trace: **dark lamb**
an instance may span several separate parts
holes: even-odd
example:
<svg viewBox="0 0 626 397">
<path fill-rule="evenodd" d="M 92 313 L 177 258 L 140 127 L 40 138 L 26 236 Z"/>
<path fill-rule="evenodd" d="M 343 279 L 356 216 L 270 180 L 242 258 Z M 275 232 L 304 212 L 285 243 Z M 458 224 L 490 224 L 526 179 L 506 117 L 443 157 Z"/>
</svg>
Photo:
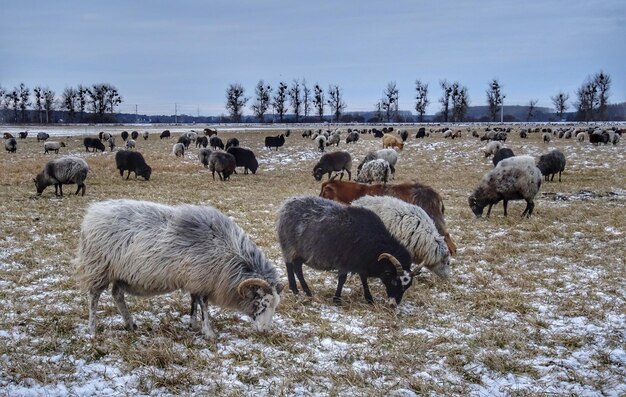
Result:
<svg viewBox="0 0 626 397">
<path fill-rule="evenodd" d="M 542 155 L 539 159 L 537 163 L 537 167 L 541 172 L 544 177 L 545 181 L 553 181 L 555 174 L 558 173 L 559 177 L 558 181 L 561 182 L 561 174 L 564 170 L 566 162 L 565 157 L 562 152 L 557 149 L 555 149 L 546 154 Z M 551 176 L 550 180 L 548 178 Z"/>
<path fill-rule="evenodd" d="M 213 137 L 212 135 L 209 141 L 209 144 L 214 150 L 218 148 L 223 149 L 224 149 L 224 145 L 222 140 L 218 137 L 214 135 Z"/>
<path fill-rule="evenodd" d="M 104 145 L 98 138 L 86 137 L 83 141 L 85 147 L 87 152 L 89 152 L 91 147 L 95 153 L 99 150 L 103 152 L 105 151 L 105 147 Z"/>
<path fill-rule="evenodd" d="M 170 138 L 171 135 L 169 130 L 164 130 L 160 135 L 160 139 L 169 138 Z"/>
<path fill-rule="evenodd" d="M 236 163 L 236 167 L 244 167 L 244 174 L 248 174 L 248 170 L 255 174 L 258 168 L 258 162 L 255 156 L 254 152 L 246 148 L 238 147 L 231 147 L 227 149 L 228 153 L 234 156 Z"/>
<path fill-rule="evenodd" d="M 275 147 L 277 151 L 279 146 L 280 147 L 284 145 L 285 139 L 285 137 L 282 133 L 281 135 L 274 137 L 266 137 L 265 140 L 265 147 L 269 148 L 271 150 L 272 147 Z"/>
<path fill-rule="evenodd" d="M 135 178 L 139 176 L 143 177 L 147 182 L 150 178 L 151 174 L 151 167 L 147 165 L 144 158 L 140 152 L 124 150 L 116 152 L 115 160 L 117 169 L 120 171 L 120 175 L 123 177 L 124 170 L 129 172 L 126 178 L 128 180 L 131 172 L 135 172 Z"/>
</svg>

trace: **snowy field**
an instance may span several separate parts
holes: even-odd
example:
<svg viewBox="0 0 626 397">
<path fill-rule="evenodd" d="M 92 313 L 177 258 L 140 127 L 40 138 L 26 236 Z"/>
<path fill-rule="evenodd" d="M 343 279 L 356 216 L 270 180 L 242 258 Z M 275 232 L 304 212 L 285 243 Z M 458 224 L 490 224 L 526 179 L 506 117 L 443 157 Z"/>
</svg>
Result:
<svg viewBox="0 0 626 397">
<path fill-rule="evenodd" d="M 84 126 L 76 127 L 32 127 L 26 140 L 18 140 L 17 154 L 2 153 L 0 247 L 0 396 L 218 395 L 411 396 L 424 395 L 555 395 L 626 396 L 626 165 L 624 139 L 616 146 L 598 146 L 554 137 L 547 145 L 536 132 L 521 140 L 516 125 L 505 144 L 517 154 L 540 155 L 556 147 L 568 158 L 562 182 L 543 182 L 532 219 L 521 219 L 524 202 L 510 202 L 508 218 L 502 216 L 502 204 L 495 205 L 490 218 L 475 219 L 466 199 L 492 164 L 479 150 L 484 145 L 463 126 L 461 139 L 449 140 L 437 132 L 422 140 L 415 139 L 416 126 L 406 127 L 411 134 L 397 164 L 396 182 L 417 179 L 436 188 L 444 197 L 448 229 L 458 246 L 449 283 L 440 281 L 430 273 L 421 273 L 396 312 L 384 306 L 384 289 L 377 279 L 369 282 L 376 304 L 365 304 L 359 278 L 352 275 L 345 284 L 343 305 L 332 304 L 337 275 L 304 268 L 314 298 L 284 291 L 271 332 L 257 333 L 250 326 L 250 318 L 233 311 L 211 308 L 217 343 L 206 342 L 198 331 L 189 329 L 188 296 L 181 292 L 155 297 L 126 299 L 139 327 L 135 332 L 127 332 L 108 291 L 100 299 L 98 336 L 87 333 L 87 297 L 77 289 L 72 267 L 82 215 L 87 204 L 111 198 L 145 199 L 169 204 L 188 203 L 212 205 L 234 219 L 266 253 L 286 281 L 285 270 L 275 233 L 275 211 L 284 199 L 295 195 L 319 195 L 320 185 L 310 174 L 320 155 L 312 141 L 301 136 L 304 127 L 293 128 L 283 148 L 271 152 L 263 147 L 263 138 L 285 130 L 253 127 L 218 129 L 223 140 L 235 136 L 256 153 L 261 167 L 256 175 L 234 174 L 229 182 L 214 181 L 199 162 L 194 144 L 181 160 L 171 154 L 172 145 L 180 134 L 203 126 Z M 153 171 L 151 180 L 123 180 L 115 168 L 114 153 L 85 153 L 81 138 L 111 131 L 121 145 L 120 131 L 150 131 L 150 139 L 136 142 Z M 74 196 L 71 185 L 63 198 L 56 198 L 51 186 L 37 199 L 32 179 L 49 159 L 68 154 L 82 156 L 90 166 L 85 197 Z M 380 140 L 367 133 L 355 145 L 345 145 L 345 132 L 339 146 L 327 150 L 348 150 L 355 159 L 353 169 L 368 151 L 382 147 Z M 43 155 L 43 144 L 35 140 L 36 131 L 45 131 L 67 145 L 58 155 Z M 158 140 L 158 134 L 167 127 L 174 134 L 171 140 Z M 0 133 L 23 131 L 20 127 L 0 126 Z M 483 134 L 485 127 L 468 127 Z"/>
</svg>

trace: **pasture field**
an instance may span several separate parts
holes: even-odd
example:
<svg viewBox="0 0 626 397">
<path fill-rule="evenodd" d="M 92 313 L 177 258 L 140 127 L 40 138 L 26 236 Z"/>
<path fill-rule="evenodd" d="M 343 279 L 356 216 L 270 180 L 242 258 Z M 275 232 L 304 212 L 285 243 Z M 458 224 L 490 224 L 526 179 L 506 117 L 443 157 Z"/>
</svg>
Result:
<svg viewBox="0 0 626 397">
<path fill-rule="evenodd" d="M 396 312 L 383 305 L 384 289 L 377 279 L 369 283 L 377 304 L 366 304 L 358 276 L 349 277 L 344 289 L 342 305 L 332 304 L 337 275 L 304 268 L 305 276 L 316 296 L 293 295 L 286 287 L 271 331 L 261 334 L 251 330 L 249 319 L 236 312 L 212 307 L 213 326 L 218 336 L 216 344 L 205 341 L 198 330 L 189 330 L 188 296 L 181 292 L 149 298 L 126 298 L 139 329 L 128 333 L 108 291 L 100 297 L 98 333 L 94 338 L 88 334 L 87 296 L 76 288 L 72 265 L 84 209 L 90 203 L 113 198 L 131 198 L 171 204 L 187 203 L 212 205 L 234 219 L 276 265 L 286 284 L 285 270 L 275 232 L 275 212 L 287 196 L 320 194 L 320 184 L 310 174 L 320 155 L 312 141 L 301 137 L 302 128 L 293 128 L 283 148 L 271 152 L 263 147 L 264 136 L 280 134 L 284 129 L 219 131 L 222 140 L 235 136 L 256 153 L 261 166 L 256 175 L 239 173 L 226 182 L 215 181 L 199 162 L 194 144 L 181 160 L 170 153 L 179 134 L 195 127 L 176 126 L 170 140 L 157 139 L 162 127 L 149 127 L 150 139 L 137 139 L 137 146 L 153 169 L 151 180 L 121 178 L 115 167 L 114 153 L 86 153 L 81 140 L 102 130 L 114 133 L 120 146 L 119 132 L 143 126 L 98 127 L 54 130 L 52 139 L 67 143 L 58 154 L 43 155 L 43 143 L 37 143 L 34 134 L 18 142 L 17 154 L 1 153 L 0 191 L 0 396 L 43 395 L 181 395 L 270 396 L 293 395 L 345 396 L 482 395 L 626 395 L 626 164 L 624 144 L 599 146 L 554 137 L 550 144 L 543 143 L 539 132 L 521 140 L 515 128 L 506 143 L 516 154 L 540 155 L 555 147 L 564 152 L 568 163 L 561 182 L 544 182 L 535 202 L 535 214 L 529 219 L 520 218 L 525 202 L 510 202 L 508 218 L 503 217 L 501 204 L 495 205 L 490 218 L 475 219 L 466 199 L 493 164 L 479 150 L 484 144 L 463 129 L 462 139 L 446 140 L 439 134 L 415 140 L 416 126 L 406 127 L 411 134 L 397 164 L 396 182 L 417 179 L 434 187 L 444 196 L 447 226 L 458 247 L 448 283 L 427 272 L 419 275 Z M 74 196 L 75 186 L 66 186 L 64 198 L 56 198 L 51 186 L 37 199 L 33 179 L 47 160 L 67 154 L 82 156 L 90 166 L 85 197 Z M 381 141 L 366 134 L 355 144 L 345 145 L 345 133 L 337 150 L 348 150 L 354 158 L 353 169 L 368 151 L 381 148 Z M 3 126 L 0 132 L 17 130 Z"/>
</svg>

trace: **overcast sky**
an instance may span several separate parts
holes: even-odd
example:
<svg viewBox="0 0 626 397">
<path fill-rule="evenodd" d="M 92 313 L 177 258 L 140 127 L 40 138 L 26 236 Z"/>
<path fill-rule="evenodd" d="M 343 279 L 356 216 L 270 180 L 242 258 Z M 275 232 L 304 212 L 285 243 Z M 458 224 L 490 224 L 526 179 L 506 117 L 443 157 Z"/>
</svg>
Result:
<svg viewBox="0 0 626 397">
<path fill-rule="evenodd" d="M 326 91 L 331 83 L 340 86 L 349 110 L 373 110 L 389 81 L 397 82 L 401 109 L 414 111 L 415 79 L 429 83 L 429 114 L 438 111 L 439 80 L 458 81 L 469 89 L 470 105 L 485 105 L 488 81 L 499 78 L 506 96 L 505 104 L 527 104 L 530 99 L 538 99 L 538 106 L 553 107 L 549 98 L 560 90 L 570 93 L 571 103 L 577 89 L 587 77 L 602 70 L 613 77 L 610 103 L 626 101 L 626 0 L 585 1 L 567 0 L 397 1 L 209 1 L 20 1 L 2 1 L 0 20 L 3 36 L 0 42 L 0 86 L 11 89 L 23 82 L 30 88 L 46 85 L 60 95 L 65 88 L 98 83 L 113 83 L 125 99 L 119 110 L 149 114 L 174 114 L 174 103 L 179 103 L 179 113 L 207 115 L 224 114 L 225 90 L 230 83 L 241 82 L 250 98 L 260 78 L 275 88 L 281 79 L 290 85 L 294 79 L 305 79 L 309 86 L 319 83 Z"/>
</svg>

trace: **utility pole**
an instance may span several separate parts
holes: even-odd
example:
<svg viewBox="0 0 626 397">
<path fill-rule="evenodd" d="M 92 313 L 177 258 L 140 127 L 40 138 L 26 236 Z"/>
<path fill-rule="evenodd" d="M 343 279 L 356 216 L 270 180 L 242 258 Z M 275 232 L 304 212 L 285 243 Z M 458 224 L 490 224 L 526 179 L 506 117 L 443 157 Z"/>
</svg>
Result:
<svg viewBox="0 0 626 397">
<path fill-rule="evenodd" d="M 135 108 L 135 123 L 138 123 L 138 106 L 136 103 Z"/>
<path fill-rule="evenodd" d="M 178 123 L 177 118 L 178 105 L 175 102 L 175 124 L 177 124 Z"/>
<path fill-rule="evenodd" d="M 504 95 L 502 95 L 501 113 L 501 123 L 503 123 L 503 116 L 504 104 L 504 100 L 506 96 Z"/>
</svg>

